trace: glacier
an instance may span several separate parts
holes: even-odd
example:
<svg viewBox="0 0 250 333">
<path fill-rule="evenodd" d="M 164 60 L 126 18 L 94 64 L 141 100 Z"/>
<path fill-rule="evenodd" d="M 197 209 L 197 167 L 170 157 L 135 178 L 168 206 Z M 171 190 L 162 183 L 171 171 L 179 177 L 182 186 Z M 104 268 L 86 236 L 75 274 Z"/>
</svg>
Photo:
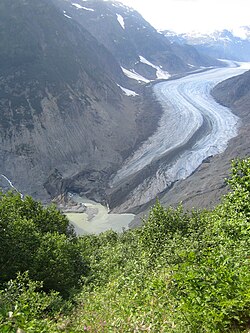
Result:
<svg viewBox="0 0 250 333">
<path fill-rule="evenodd" d="M 221 153 L 225 150 L 230 139 L 237 136 L 240 119 L 227 108 L 215 102 L 210 93 L 212 88 L 220 82 L 234 76 L 244 73 L 249 67 L 249 63 L 238 63 L 236 67 L 235 62 L 230 67 L 210 69 L 202 72 L 189 75 L 184 77 L 155 84 L 153 88 L 155 97 L 161 105 L 163 109 L 163 114 L 161 118 L 156 132 L 142 144 L 140 148 L 131 156 L 126 160 L 121 168 L 114 176 L 110 182 L 110 187 L 116 187 L 122 184 L 130 177 L 140 172 L 147 166 L 160 161 L 159 166 L 156 172 L 145 179 L 132 190 L 124 206 L 129 207 L 141 205 L 153 199 L 160 193 L 167 189 L 172 183 L 178 180 L 186 178 L 195 171 L 202 162 L 209 157 Z"/>
</svg>

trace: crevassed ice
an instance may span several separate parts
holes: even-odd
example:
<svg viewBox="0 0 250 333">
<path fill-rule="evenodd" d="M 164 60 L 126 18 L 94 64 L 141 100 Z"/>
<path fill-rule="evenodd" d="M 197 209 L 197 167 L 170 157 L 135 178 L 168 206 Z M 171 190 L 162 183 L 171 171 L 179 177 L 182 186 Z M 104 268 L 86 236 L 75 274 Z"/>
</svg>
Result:
<svg viewBox="0 0 250 333">
<path fill-rule="evenodd" d="M 143 181 L 138 187 L 131 192 L 131 201 L 130 205 L 142 204 L 152 199 L 159 193 L 168 187 L 173 181 L 186 178 L 199 166 L 206 157 L 223 152 L 226 148 L 229 140 L 237 135 L 237 126 L 238 118 L 228 109 L 216 103 L 210 94 L 211 89 L 218 83 L 230 77 L 244 73 L 247 69 L 248 65 L 242 63 L 240 67 L 215 69 L 205 72 L 188 76 L 177 80 L 160 83 L 154 86 L 154 90 L 157 98 L 162 105 L 164 112 L 159 124 L 157 131 L 147 140 L 143 144 L 134 154 L 125 161 L 122 167 L 109 184 L 113 186 L 124 180 L 129 176 L 141 170 L 153 161 L 174 148 L 183 146 L 202 124 L 204 118 L 208 124 L 208 128 L 202 137 L 194 143 L 180 155 L 177 154 L 175 158 L 170 165 L 166 164 L 162 164 L 156 174 Z M 135 197 L 137 197 L 139 192 L 140 197 L 135 204 Z M 137 193 L 134 197 L 132 193 Z"/>
</svg>

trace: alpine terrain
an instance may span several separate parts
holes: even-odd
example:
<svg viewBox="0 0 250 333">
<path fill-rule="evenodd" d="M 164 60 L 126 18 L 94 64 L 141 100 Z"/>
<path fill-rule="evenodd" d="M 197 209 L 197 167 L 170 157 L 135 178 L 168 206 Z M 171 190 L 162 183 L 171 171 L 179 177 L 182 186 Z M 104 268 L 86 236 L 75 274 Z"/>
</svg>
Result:
<svg viewBox="0 0 250 333">
<path fill-rule="evenodd" d="M 211 33 L 200 33 L 196 32 L 177 34 L 172 31 L 165 31 L 161 32 L 172 42 L 174 42 L 184 46 L 185 44 L 194 46 L 198 51 L 204 54 L 209 55 L 216 58 L 225 59 L 230 59 L 240 61 L 250 61 L 250 26 L 242 26 L 237 29 L 231 30 L 226 29 L 219 31 L 218 30 Z"/>
<path fill-rule="evenodd" d="M 3 187 L 8 187 L 11 182 L 23 194 L 28 193 L 39 199 L 48 200 L 59 197 L 70 191 L 83 194 L 98 201 L 106 200 L 106 190 L 109 178 L 140 143 L 154 132 L 161 114 L 161 108 L 152 96 L 151 83 L 158 79 L 166 79 L 177 74 L 186 73 L 205 66 L 215 66 L 220 64 L 217 60 L 201 55 L 192 47 L 174 45 L 165 37 L 159 33 L 134 10 L 116 2 L 96 0 L 86 1 L 48 0 L 15 0 L 11 1 L 3 0 L 0 5 L 0 28 L 1 108 L 0 135 L 1 141 L 0 156 L 1 182 Z"/>
<path fill-rule="evenodd" d="M 250 51 L 249 27 L 243 27 L 237 32 L 226 30 L 203 36 L 157 31 L 136 11 L 116 1 L 106 0 L 0 0 L 0 285 L 0 333 L 208 333 L 250 333 L 250 233 Z"/>
</svg>

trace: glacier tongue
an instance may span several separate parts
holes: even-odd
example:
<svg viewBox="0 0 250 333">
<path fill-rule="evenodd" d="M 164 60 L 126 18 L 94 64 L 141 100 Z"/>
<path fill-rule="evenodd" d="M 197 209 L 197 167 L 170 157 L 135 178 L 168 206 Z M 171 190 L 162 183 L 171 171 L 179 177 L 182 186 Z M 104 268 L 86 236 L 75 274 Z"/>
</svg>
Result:
<svg viewBox="0 0 250 333">
<path fill-rule="evenodd" d="M 240 67 L 224 68 L 218 68 L 187 76 L 183 78 L 159 83 L 154 86 L 154 92 L 157 99 L 161 104 L 164 111 L 157 130 L 155 134 L 148 139 L 131 157 L 126 160 L 123 166 L 116 174 L 110 183 L 111 187 L 118 187 L 127 180 L 145 169 L 146 166 L 152 165 L 158 161 L 158 169 L 154 173 L 147 177 L 139 184 L 132 189 L 122 207 L 125 209 L 143 204 L 153 199 L 160 193 L 167 189 L 173 182 L 187 177 L 196 170 L 203 160 L 210 156 L 223 152 L 226 148 L 229 140 L 237 135 L 237 131 L 239 120 L 229 109 L 220 105 L 214 101 L 210 94 L 211 89 L 220 82 L 230 77 L 241 74 L 246 71 L 248 67 L 244 64 L 240 64 Z"/>
</svg>

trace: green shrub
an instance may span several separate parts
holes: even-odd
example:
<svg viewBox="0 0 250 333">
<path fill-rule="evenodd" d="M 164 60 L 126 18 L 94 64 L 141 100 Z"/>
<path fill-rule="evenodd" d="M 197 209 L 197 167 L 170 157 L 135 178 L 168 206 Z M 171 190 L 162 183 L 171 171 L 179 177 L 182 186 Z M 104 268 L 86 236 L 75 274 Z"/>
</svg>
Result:
<svg viewBox="0 0 250 333">
<path fill-rule="evenodd" d="M 16 280 L 10 280 L 7 284 L 5 289 L 0 291 L 0 329 L 1 333 L 16 333 L 17 329 L 22 329 L 27 333 L 31 332 L 35 333 L 56 332 L 57 328 L 56 319 L 59 319 L 63 308 L 65 311 L 65 303 L 57 292 L 51 292 L 48 294 L 42 291 L 42 282 L 34 281 L 30 280 L 26 271 L 23 275 L 18 274 Z"/>
<path fill-rule="evenodd" d="M 112 332 L 195 333 L 206 333 L 245 332 L 250 319 L 250 245 L 249 196 L 250 158 L 233 162 L 232 173 L 228 181 L 232 190 L 213 211 L 184 211 L 183 207 L 165 209 L 157 202 L 151 211 L 148 219 L 140 229 L 126 231 L 121 234 L 111 231 L 98 235 L 87 235 L 78 239 L 69 231 L 66 223 L 61 230 L 59 220 L 51 225 L 51 233 L 43 224 L 43 212 L 39 213 L 39 221 L 32 217 L 33 203 L 21 204 L 21 213 L 17 214 L 20 198 L 13 197 L 5 198 L 8 208 L 0 205 L 1 227 L 2 229 L 0 247 L 5 260 L 0 261 L 5 273 L 5 279 L 18 270 L 25 270 L 24 258 L 28 256 L 27 266 L 33 280 L 44 281 L 43 289 L 38 291 L 42 284 L 28 280 L 27 275 L 19 276 L 16 282 L 11 281 L 6 289 L 0 293 L 1 318 L 0 331 L 10 333 L 20 326 L 26 333 L 37 332 L 55 332 L 59 330 L 70 333 L 95 332 L 108 333 Z M 58 289 L 62 295 L 74 286 L 78 286 L 81 273 L 84 284 L 80 293 L 75 294 L 74 299 L 75 308 L 70 313 L 66 312 L 57 293 L 46 293 L 42 290 Z M 14 253 L 5 253 L 3 248 L 15 249 Z M 45 219 L 47 227 L 52 222 Z M 16 236 L 23 242 L 16 242 Z M 9 311 L 14 313 L 8 318 Z M 16 314 L 15 307 L 19 309 Z"/>
<path fill-rule="evenodd" d="M 87 274 L 88 269 L 86 261 L 83 257 L 79 250 L 78 240 L 72 230 L 66 217 L 53 207 L 43 208 L 41 204 L 28 197 L 22 200 L 18 194 L 9 193 L 1 196 L 0 205 L 0 284 L 15 278 L 17 273 L 28 271 L 31 279 L 43 281 L 43 287 L 46 291 L 53 289 L 58 291 L 65 296 L 69 295 L 71 289 L 79 286 L 82 275 Z"/>
</svg>

